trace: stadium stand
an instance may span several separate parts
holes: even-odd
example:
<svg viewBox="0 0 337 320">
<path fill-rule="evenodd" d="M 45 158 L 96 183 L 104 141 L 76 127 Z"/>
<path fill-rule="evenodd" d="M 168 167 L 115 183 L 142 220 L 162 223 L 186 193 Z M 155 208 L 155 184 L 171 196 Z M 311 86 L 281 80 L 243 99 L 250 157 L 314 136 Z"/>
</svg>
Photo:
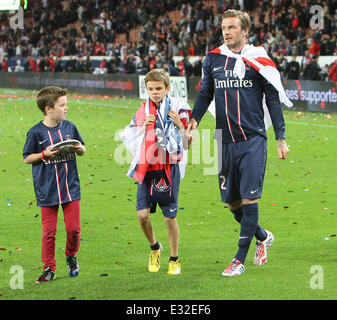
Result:
<svg viewBox="0 0 337 320">
<path fill-rule="evenodd" d="M 277 65 L 284 78 L 289 77 L 291 56 L 295 56 L 300 68 L 298 77 L 304 79 L 308 73 L 307 67 L 318 69 L 318 79 L 329 80 L 329 72 L 337 54 L 336 44 L 337 34 L 337 2 L 333 0 L 275 0 L 267 1 L 245 0 L 227 0 L 187 1 L 167 0 L 158 2 L 153 0 L 121 0 L 117 1 L 97 0 L 30 0 L 28 7 L 24 14 L 24 29 L 12 30 L 8 24 L 12 13 L 6 12 L 0 13 L 0 45 L 1 71 L 27 71 L 36 72 L 51 71 L 56 72 L 135 73 L 142 74 L 155 67 L 166 67 L 173 74 L 188 75 L 200 75 L 200 59 L 210 50 L 221 44 L 221 33 L 218 14 L 229 8 L 242 9 L 251 14 L 252 26 L 249 39 L 250 43 L 264 46 Z M 324 20 L 323 29 L 310 27 L 313 18 L 310 8 L 316 4 L 322 9 Z"/>
</svg>

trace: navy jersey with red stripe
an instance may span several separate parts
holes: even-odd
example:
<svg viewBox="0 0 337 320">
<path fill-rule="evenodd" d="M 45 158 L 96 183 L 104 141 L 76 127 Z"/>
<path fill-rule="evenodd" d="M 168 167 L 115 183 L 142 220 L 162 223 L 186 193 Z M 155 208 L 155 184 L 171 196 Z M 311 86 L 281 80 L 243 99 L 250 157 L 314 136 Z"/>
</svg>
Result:
<svg viewBox="0 0 337 320">
<path fill-rule="evenodd" d="M 51 206 L 65 203 L 76 200 L 80 200 L 81 196 L 80 189 L 80 184 L 76 161 L 76 154 L 72 152 L 62 149 L 60 154 L 46 162 L 42 161 L 32 164 L 32 172 L 35 192 L 38 206 Z M 51 128 L 44 125 L 42 121 L 35 125 L 28 131 L 26 140 L 23 151 L 23 157 L 25 158 L 31 154 L 40 153 L 50 145 L 69 139 L 74 139 L 78 140 L 84 145 L 82 138 L 74 124 L 70 121 L 64 120 L 56 127 Z"/>
<path fill-rule="evenodd" d="M 270 83 L 253 68 L 245 63 L 246 68 L 245 77 L 241 80 L 232 74 L 236 60 L 237 59 L 213 52 L 209 52 L 203 63 L 202 71 L 201 88 L 193 109 L 192 116 L 199 123 L 206 111 L 211 101 L 215 98 L 216 114 L 216 129 L 222 129 L 222 142 L 227 143 L 243 141 L 257 135 L 266 136 L 264 121 L 263 100 L 263 94 L 265 94 L 266 103 L 273 125 L 276 139 L 284 138 L 285 126 L 281 105 L 278 92 Z"/>
</svg>

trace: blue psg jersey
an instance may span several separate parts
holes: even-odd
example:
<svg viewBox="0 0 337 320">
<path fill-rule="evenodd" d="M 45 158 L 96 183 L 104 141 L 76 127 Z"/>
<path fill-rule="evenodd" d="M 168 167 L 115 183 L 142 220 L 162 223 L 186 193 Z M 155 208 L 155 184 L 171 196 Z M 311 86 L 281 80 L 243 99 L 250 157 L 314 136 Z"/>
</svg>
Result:
<svg viewBox="0 0 337 320">
<path fill-rule="evenodd" d="M 76 161 L 76 154 L 72 152 L 62 149 L 60 153 L 55 157 L 47 161 L 42 161 L 32 164 L 32 172 L 35 192 L 38 206 L 51 206 L 65 203 L 76 200 L 80 200 L 80 184 Z M 23 157 L 25 158 L 31 154 L 40 153 L 50 145 L 66 140 L 75 139 L 80 141 L 84 146 L 84 143 L 75 125 L 71 121 L 64 120 L 56 127 L 51 128 L 44 125 L 42 121 L 35 125 L 28 131 L 25 145 L 23 151 Z"/>
<path fill-rule="evenodd" d="M 199 123 L 206 111 L 211 101 L 215 98 L 216 116 L 216 128 L 222 130 L 222 143 L 229 143 L 243 141 L 257 135 L 266 136 L 264 121 L 263 100 L 263 94 L 265 94 L 266 103 L 273 125 L 276 139 L 284 138 L 285 125 L 280 101 L 278 91 L 262 76 L 254 69 L 247 64 L 244 78 L 240 79 L 233 74 L 233 71 L 236 59 L 225 55 L 209 52 L 203 63 L 202 71 L 201 88 L 193 109 L 192 116 Z"/>
</svg>

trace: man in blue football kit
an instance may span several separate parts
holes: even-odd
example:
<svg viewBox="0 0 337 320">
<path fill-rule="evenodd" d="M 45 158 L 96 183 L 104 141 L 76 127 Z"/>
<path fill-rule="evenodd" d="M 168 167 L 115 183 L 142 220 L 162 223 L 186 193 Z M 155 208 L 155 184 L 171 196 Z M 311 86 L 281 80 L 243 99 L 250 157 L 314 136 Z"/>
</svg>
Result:
<svg viewBox="0 0 337 320">
<path fill-rule="evenodd" d="M 187 134 L 190 138 L 193 131 L 199 124 L 213 98 L 215 102 L 216 118 L 216 130 L 222 133 L 217 137 L 219 154 L 219 185 L 222 201 L 226 203 L 236 219 L 242 225 L 238 244 L 239 248 L 233 260 L 223 272 L 222 276 L 234 276 L 242 274 L 245 270 L 244 264 L 253 235 L 257 240 L 257 246 L 254 259 L 254 264 L 261 265 L 267 262 L 267 250 L 274 239 L 272 232 L 263 229 L 258 223 L 258 200 L 261 196 L 266 163 L 267 145 L 267 139 L 264 121 L 263 101 L 264 97 L 275 132 L 275 136 L 278 141 L 277 148 L 279 159 L 285 159 L 289 150 L 285 142 L 285 126 L 281 106 L 280 99 L 287 101 L 281 82 L 277 81 L 278 71 L 263 49 L 245 44 L 250 25 L 250 18 L 245 12 L 234 10 L 229 10 L 224 13 L 222 20 L 222 31 L 224 39 L 224 44 L 218 48 L 208 53 L 203 63 L 201 88 L 195 103 L 190 122 L 187 129 Z"/>
<path fill-rule="evenodd" d="M 67 235 L 65 252 L 69 277 L 76 277 L 80 271 L 76 255 L 80 242 L 80 203 L 81 193 L 76 161 L 76 155 L 82 156 L 85 152 L 84 143 L 76 127 L 72 122 L 65 120 L 68 109 L 67 102 L 67 90 L 53 86 L 42 89 L 37 96 L 37 103 L 39 108 L 44 114 L 44 119 L 32 127 L 28 132 L 22 155 L 26 164 L 32 164 L 32 172 L 37 205 L 41 207 L 42 229 L 42 260 L 44 264 L 42 275 L 37 279 L 37 283 L 49 281 L 55 279 L 56 262 L 55 257 L 55 240 L 57 225 L 58 206 L 62 206 Z M 79 140 L 77 144 L 62 149 L 58 148 L 52 149 L 53 145 L 68 140 Z"/>
</svg>

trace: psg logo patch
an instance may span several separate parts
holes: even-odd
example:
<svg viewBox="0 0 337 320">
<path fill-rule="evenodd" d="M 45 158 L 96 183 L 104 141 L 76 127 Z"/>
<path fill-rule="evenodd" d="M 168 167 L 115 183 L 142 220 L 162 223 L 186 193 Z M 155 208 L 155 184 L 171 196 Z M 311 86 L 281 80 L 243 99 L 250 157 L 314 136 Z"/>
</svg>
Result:
<svg viewBox="0 0 337 320">
<path fill-rule="evenodd" d="M 175 202 L 175 199 L 172 191 L 172 187 L 166 177 L 162 177 L 160 178 L 154 178 L 149 181 L 149 188 L 150 188 L 148 196 L 148 200 L 151 202 L 164 203 L 168 203 Z"/>
<path fill-rule="evenodd" d="M 153 189 L 157 191 L 158 192 L 167 192 L 171 191 L 171 187 L 169 183 L 166 178 L 167 177 L 162 177 L 162 178 L 155 179 L 157 178 L 152 179 L 150 194 L 153 192 Z"/>
</svg>

